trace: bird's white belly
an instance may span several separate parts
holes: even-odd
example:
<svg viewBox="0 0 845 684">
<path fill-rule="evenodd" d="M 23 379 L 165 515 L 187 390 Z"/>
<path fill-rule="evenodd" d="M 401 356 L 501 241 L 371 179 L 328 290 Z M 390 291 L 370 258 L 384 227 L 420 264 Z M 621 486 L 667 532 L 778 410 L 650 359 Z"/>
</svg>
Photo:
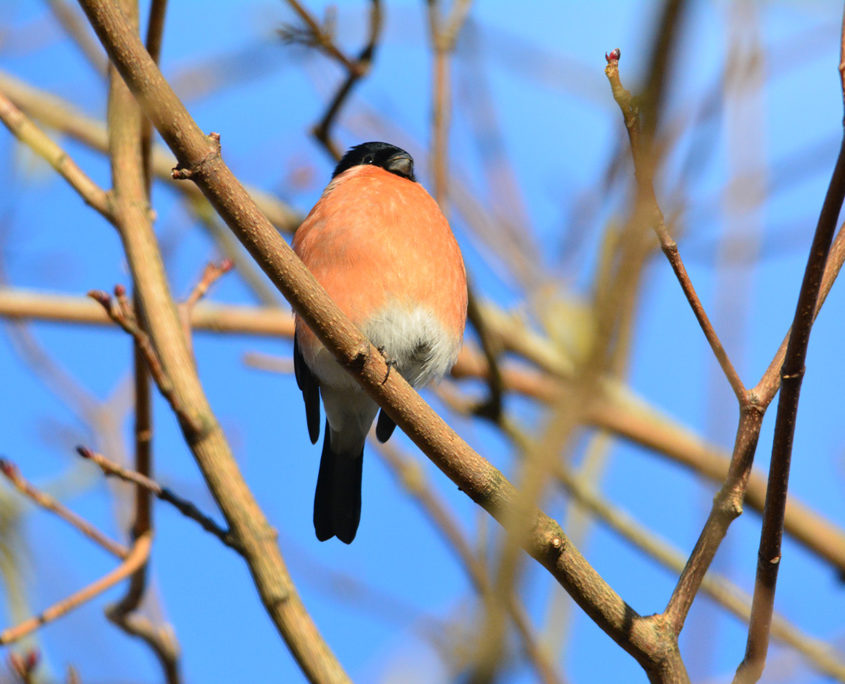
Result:
<svg viewBox="0 0 845 684">
<path fill-rule="evenodd" d="M 460 348 L 460 338 L 455 338 L 447 332 L 430 311 L 423 307 L 410 308 L 397 304 L 390 304 L 368 320 L 362 330 L 373 345 L 382 350 L 386 358 L 412 386 L 421 387 L 443 376 L 454 364 Z M 360 387 L 354 379 L 340 367 L 330 352 L 321 347 L 310 365 L 322 384 L 339 389 L 343 387 Z"/>
</svg>

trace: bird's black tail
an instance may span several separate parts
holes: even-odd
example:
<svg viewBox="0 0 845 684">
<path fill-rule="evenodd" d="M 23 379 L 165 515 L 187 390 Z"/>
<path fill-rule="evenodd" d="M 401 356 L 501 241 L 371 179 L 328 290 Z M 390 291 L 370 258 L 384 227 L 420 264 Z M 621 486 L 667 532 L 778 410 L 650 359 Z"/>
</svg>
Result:
<svg viewBox="0 0 845 684">
<path fill-rule="evenodd" d="M 356 534 L 360 519 L 363 452 L 363 443 L 359 454 L 353 455 L 336 453 L 332 450 L 329 427 L 327 422 L 315 495 L 313 521 L 318 540 L 325 541 L 335 535 L 343 542 L 348 544 L 352 542 Z"/>
</svg>

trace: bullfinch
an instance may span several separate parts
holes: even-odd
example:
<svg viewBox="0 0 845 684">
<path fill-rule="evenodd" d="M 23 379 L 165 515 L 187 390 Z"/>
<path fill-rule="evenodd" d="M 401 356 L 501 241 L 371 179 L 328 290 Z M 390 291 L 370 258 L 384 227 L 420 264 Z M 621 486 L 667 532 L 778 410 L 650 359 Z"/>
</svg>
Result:
<svg viewBox="0 0 845 684">
<path fill-rule="evenodd" d="M 415 179 L 413 159 L 406 151 L 384 142 L 367 142 L 351 148 L 336 166 L 329 184 L 292 239 L 294 250 L 344 313 L 412 386 L 419 387 L 443 376 L 453 366 L 461 345 L 467 310 L 467 281 L 461 253 L 447 221 L 434 200 Z M 313 519 L 317 538 L 322 542 L 334 536 L 348 544 L 354 539 L 360 521 L 363 448 L 367 434 L 380 408 L 334 358 L 298 315 L 295 321 L 294 357 L 295 377 L 304 399 L 310 441 L 316 444 L 320 429 L 320 397 L 326 412 L 326 425 L 315 496 Z M 396 425 L 382 410 L 375 430 L 379 441 L 387 441 Z"/>
</svg>

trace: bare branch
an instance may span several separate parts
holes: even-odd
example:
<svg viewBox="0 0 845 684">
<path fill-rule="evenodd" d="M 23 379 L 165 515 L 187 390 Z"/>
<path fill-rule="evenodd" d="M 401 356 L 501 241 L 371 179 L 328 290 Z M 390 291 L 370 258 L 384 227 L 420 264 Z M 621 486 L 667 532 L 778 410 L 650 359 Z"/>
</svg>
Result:
<svg viewBox="0 0 845 684">
<path fill-rule="evenodd" d="M 59 294 L 46 294 L 29 290 L 0 287 L 0 316 L 33 320 L 47 320 L 99 325 L 110 325 L 115 322 L 109 314 L 109 310 L 96 299 Z M 279 308 L 259 307 L 200 302 L 191 312 L 191 329 L 221 333 L 228 332 L 263 336 L 292 338 L 293 332 L 293 319 L 289 312 Z M 107 292 L 96 296 L 109 298 Z"/>
<path fill-rule="evenodd" d="M 14 136 L 28 146 L 51 166 L 73 187 L 86 203 L 110 220 L 112 215 L 108 194 L 96 185 L 62 148 L 55 143 L 22 113 L 4 93 L 0 91 L 0 118 Z"/>
<path fill-rule="evenodd" d="M 104 152 L 108 152 L 108 136 L 104 124 L 83 114 L 67 101 L 28 85 L 0 71 L 0 93 L 4 93 L 18 107 L 50 128 L 65 134 L 91 148 Z M 270 194 L 254 187 L 249 187 L 248 192 L 275 226 L 284 232 L 291 233 L 299 225 L 302 217 L 289 206 Z M 159 145 L 153 145 L 151 151 L 151 169 L 156 178 L 164 180 L 191 199 L 199 201 L 206 205 L 204 196 L 195 185 L 175 182 L 172 178 L 172 170 L 175 164 L 172 154 Z"/>
<path fill-rule="evenodd" d="M 639 191 L 648 203 L 652 222 L 662 250 L 668 259 L 707 340 L 738 400 L 742 404 L 747 403 L 746 390 L 711 323 L 690 280 L 680 256 L 677 244 L 668 231 L 665 224 L 663 214 L 657 201 L 652 182 L 653 169 L 648 158 L 649 153 L 643 150 L 640 138 L 639 112 L 634 104 L 632 95 L 622 85 L 617 68 L 621 52 L 617 49 L 606 55 L 607 65 L 605 73 L 610 83 L 613 95 L 622 112 L 628 134 L 635 171 L 639 186 Z"/>
<path fill-rule="evenodd" d="M 147 475 L 136 471 L 129 470 L 95 452 L 79 445 L 76 450 L 79 455 L 93 462 L 101 468 L 105 475 L 116 477 L 124 481 L 132 483 L 141 489 L 154 495 L 161 500 L 171 504 L 184 515 L 198 523 L 203 529 L 217 537 L 225 545 L 242 554 L 242 549 L 229 531 L 222 528 L 210 517 L 204 514 L 191 502 L 177 495 L 167 488 L 163 487 Z"/>
<path fill-rule="evenodd" d="M 288 0 L 289 5 L 294 9 L 307 26 L 305 34 L 309 38 L 305 41 L 318 47 L 344 67 L 347 72 L 346 78 L 334 95 L 321 119 L 312 129 L 312 133 L 334 160 L 340 160 L 341 150 L 332 137 L 331 129 L 343 105 L 354 87 L 368 72 L 372 64 L 382 27 L 382 17 L 381 0 L 370 0 L 370 9 L 368 35 L 367 41 L 354 61 L 347 57 L 336 45 L 331 35 L 331 31 L 321 26 L 307 10 L 296 0 Z M 289 39 L 294 34 L 288 34 Z"/>
<path fill-rule="evenodd" d="M 38 615 L 0 632 L 0 645 L 4 645 L 15 641 L 31 633 L 42 626 L 59 618 L 111 588 L 133 573 L 146 562 L 151 548 L 151 536 L 147 534 L 137 539 L 121 564 L 114 570 L 95 582 L 48 608 Z"/>
<path fill-rule="evenodd" d="M 110 539 L 92 525 L 66 507 L 50 495 L 39 490 L 25 479 L 20 473 L 16 465 L 5 459 L 0 459 L 0 471 L 16 489 L 44 509 L 53 512 L 95 543 L 117 557 L 123 559 L 127 558 L 129 551 L 122 545 Z"/>
</svg>

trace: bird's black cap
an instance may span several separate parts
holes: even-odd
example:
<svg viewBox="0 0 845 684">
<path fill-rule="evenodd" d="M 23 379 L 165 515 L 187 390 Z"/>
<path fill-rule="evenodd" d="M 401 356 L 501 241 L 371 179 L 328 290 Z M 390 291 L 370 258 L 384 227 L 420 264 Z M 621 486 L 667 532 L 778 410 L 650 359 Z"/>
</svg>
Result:
<svg viewBox="0 0 845 684">
<path fill-rule="evenodd" d="M 388 143 L 380 142 L 365 142 L 349 149 L 335 168 L 333 173 L 332 178 L 355 166 L 362 165 L 372 165 L 380 167 L 403 178 L 415 181 L 413 160 L 410 154 L 404 150 Z"/>
</svg>

